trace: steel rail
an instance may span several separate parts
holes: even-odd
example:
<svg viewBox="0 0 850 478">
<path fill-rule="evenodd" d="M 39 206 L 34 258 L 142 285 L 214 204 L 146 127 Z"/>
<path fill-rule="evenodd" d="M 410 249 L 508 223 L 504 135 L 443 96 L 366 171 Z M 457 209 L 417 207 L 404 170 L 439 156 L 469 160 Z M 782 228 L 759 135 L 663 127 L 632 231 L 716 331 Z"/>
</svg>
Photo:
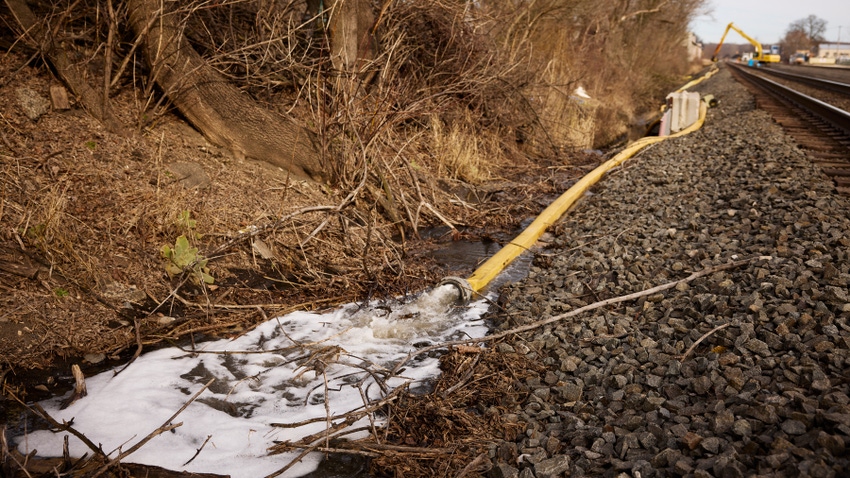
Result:
<svg viewBox="0 0 850 478">
<path fill-rule="evenodd" d="M 789 73 L 784 71 L 780 71 L 769 68 L 758 69 L 760 73 L 765 73 L 769 75 L 784 78 L 808 85 L 819 89 L 831 91 L 845 96 L 850 97 L 850 84 L 823 79 Z"/>
<path fill-rule="evenodd" d="M 744 78 L 778 100 L 809 112 L 823 120 L 846 135 L 850 136 L 850 112 L 841 109 L 792 89 L 762 76 L 755 74 L 750 68 L 728 63 L 737 71 L 743 74 Z"/>
</svg>

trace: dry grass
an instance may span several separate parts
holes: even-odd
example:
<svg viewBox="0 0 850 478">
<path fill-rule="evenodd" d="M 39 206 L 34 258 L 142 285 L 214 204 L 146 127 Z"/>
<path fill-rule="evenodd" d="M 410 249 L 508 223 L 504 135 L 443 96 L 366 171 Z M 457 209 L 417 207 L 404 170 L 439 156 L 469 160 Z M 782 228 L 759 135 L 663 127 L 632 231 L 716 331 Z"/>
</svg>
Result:
<svg viewBox="0 0 850 478">
<path fill-rule="evenodd" d="M 458 123 L 447 125 L 437 116 L 431 118 L 430 128 L 431 132 L 431 143 L 438 166 L 438 174 L 449 178 L 463 181 L 473 184 L 481 183 L 489 178 L 487 166 L 494 162 L 492 158 L 488 158 L 486 153 L 487 147 L 478 143 L 487 139 L 482 135 L 476 135 L 469 125 L 471 121 L 466 117 L 466 124 Z"/>
</svg>

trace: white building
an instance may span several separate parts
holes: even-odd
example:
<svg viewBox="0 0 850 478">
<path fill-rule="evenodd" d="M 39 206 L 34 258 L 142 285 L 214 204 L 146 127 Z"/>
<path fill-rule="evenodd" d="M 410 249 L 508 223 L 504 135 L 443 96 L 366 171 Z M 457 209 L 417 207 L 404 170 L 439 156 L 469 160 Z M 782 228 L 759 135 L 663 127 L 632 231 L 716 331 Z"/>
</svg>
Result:
<svg viewBox="0 0 850 478">
<path fill-rule="evenodd" d="M 703 44 L 697 41 L 696 35 L 692 32 L 688 32 L 687 37 L 683 43 L 688 49 L 688 60 L 693 63 L 698 63 L 702 61 L 702 56 Z"/>
<path fill-rule="evenodd" d="M 850 43 L 838 42 L 826 42 L 818 44 L 817 55 L 810 59 L 810 63 L 834 64 L 835 63 L 850 63 Z"/>
</svg>

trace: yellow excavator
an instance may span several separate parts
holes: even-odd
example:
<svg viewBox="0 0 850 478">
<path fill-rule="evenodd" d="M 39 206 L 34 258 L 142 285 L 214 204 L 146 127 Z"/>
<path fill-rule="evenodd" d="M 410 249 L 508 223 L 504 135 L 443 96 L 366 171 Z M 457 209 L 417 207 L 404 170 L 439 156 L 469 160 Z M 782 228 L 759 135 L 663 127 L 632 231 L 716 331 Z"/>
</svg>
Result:
<svg viewBox="0 0 850 478">
<path fill-rule="evenodd" d="M 780 55 L 776 52 L 771 51 L 771 53 L 765 54 L 762 45 L 757 41 L 745 33 L 733 23 L 729 23 L 715 50 L 714 54 L 712 57 L 712 62 L 717 62 L 717 56 L 730 29 L 735 31 L 747 40 L 754 46 L 756 51 L 752 61 L 760 63 L 779 63 L 781 59 Z"/>
</svg>

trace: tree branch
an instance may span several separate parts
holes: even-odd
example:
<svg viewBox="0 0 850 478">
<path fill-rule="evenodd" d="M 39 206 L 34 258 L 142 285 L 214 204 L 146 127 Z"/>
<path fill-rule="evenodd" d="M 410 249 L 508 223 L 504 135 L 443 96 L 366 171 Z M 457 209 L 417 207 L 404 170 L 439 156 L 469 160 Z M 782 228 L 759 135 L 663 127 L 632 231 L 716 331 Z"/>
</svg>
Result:
<svg viewBox="0 0 850 478">
<path fill-rule="evenodd" d="M 620 23 L 632 17 L 639 15 L 650 13 L 656 13 L 660 11 L 664 7 L 668 0 L 666 0 L 659 4 L 656 8 L 650 9 L 639 10 L 622 16 L 619 20 Z"/>
</svg>

